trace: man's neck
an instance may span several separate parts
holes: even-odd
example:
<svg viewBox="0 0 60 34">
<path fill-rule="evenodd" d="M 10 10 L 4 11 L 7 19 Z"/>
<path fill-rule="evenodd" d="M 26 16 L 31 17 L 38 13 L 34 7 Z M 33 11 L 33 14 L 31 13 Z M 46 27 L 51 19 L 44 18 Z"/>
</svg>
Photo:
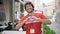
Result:
<svg viewBox="0 0 60 34">
<path fill-rule="evenodd" d="M 31 13 L 27 13 L 30 15 L 34 14 L 33 13 L 32 11 Z"/>
</svg>

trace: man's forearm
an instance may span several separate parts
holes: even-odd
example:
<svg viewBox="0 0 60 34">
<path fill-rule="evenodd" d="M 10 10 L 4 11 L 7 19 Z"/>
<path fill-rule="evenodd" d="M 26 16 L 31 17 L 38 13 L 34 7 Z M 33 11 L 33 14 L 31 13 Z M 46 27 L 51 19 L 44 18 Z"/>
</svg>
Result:
<svg viewBox="0 0 60 34">
<path fill-rule="evenodd" d="M 51 21 L 47 19 L 38 19 L 44 24 L 51 24 Z"/>
<path fill-rule="evenodd" d="M 29 20 L 27 17 L 26 20 L 22 21 L 22 22 L 17 24 L 16 29 L 17 30 L 22 27 L 25 22 Z"/>
<path fill-rule="evenodd" d="M 17 24 L 16 26 L 16 30 L 17 30 L 23 26 L 23 25 L 26 21 L 25 20 L 22 22 Z"/>
</svg>

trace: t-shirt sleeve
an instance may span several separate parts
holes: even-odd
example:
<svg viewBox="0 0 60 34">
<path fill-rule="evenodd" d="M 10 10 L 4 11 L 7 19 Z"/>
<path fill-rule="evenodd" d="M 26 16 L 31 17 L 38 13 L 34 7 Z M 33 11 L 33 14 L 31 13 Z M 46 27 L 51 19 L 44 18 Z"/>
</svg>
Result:
<svg viewBox="0 0 60 34">
<path fill-rule="evenodd" d="M 18 21 L 18 23 L 20 23 L 24 21 L 28 16 L 27 15 L 23 17 L 22 16 L 21 20 Z"/>
<path fill-rule="evenodd" d="M 24 17 L 22 17 L 21 20 L 18 21 L 18 23 L 21 23 L 24 19 Z"/>
<path fill-rule="evenodd" d="M 41 18 L 44 19 L 48 19 L 45 15 L 41 14 Z"/>
</svg>

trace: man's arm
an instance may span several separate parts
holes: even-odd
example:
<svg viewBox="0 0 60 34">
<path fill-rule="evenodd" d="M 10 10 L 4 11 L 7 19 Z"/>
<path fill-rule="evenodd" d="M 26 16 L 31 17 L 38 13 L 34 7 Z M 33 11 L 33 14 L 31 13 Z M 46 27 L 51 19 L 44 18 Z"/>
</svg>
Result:
<svg viewBox="0 0 60 34">
<path fill-rule="evenodd" d="M 44 24 L 51 24 L 51 21 L 48 19 L 43 15 L 42 14 L 42 18 L 38 18 L 34 16 L 33 15 L 34 20 L 36 20 L 42 22 Z"/>
<path fill-rule="evenodd" d="M 17 24 L 15 29 L 17 30 L 22 27 L 25 22 L 29 20 L 31 16 L 30 16 L 21 22 Z"/>
<path fill-rule="evenodd" d="M 44 24 L 51 24 L 51 21 L 47 19 L 43 19 L 39 18 L 38 20 Z"/>
<path fill-rule="evenodd" d="M 18 29 L 21 28 L 25 22 L 25 21 L 18 23 L 15 28 L 16 30 L 20 30 Z"/>
</svg>

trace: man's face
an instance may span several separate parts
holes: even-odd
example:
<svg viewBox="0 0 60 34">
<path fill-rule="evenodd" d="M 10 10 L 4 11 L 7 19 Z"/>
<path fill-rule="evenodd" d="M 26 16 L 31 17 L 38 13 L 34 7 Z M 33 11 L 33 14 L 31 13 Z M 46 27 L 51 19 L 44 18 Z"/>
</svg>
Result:
<svg viewBox="0 0 60 34">
<path fill-rule="evenodd" d="M 33 8 L 34 9 L 31 4 L 27 4 L 26 7 L 26 11 L 29 13 L 33 12 Z"/>
</svg>

